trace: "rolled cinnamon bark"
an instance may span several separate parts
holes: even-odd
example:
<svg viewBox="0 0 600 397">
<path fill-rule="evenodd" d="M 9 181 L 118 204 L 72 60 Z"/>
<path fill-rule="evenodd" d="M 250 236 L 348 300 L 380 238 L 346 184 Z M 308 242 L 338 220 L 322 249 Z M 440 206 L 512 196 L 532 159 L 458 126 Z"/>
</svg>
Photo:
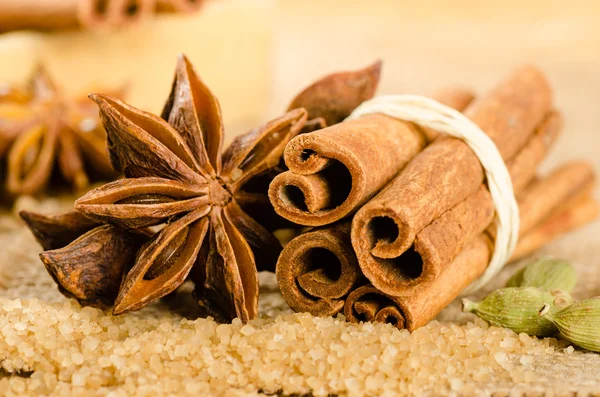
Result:
<svg viewBox="0 0 600 397">
<path fill-rule="evenodd" d="M 290 307 L 297 312 L 308 312 L 316 316 L 333 316 L 342 310 L 345 297 L 356 285 L 363 278 L 350 243 L 350 222 L 346 221 L 321 228 L 314 229 L 291 240 L 282 251 L 276 266 L 276 274 L 282 295 Z"/>
<path fill-rule="evenodd" d="M 549 174 L 547 177 L 541 179 L 527 190 L 519 200 L 520 216 L 520 235 L 524 236 L 535 227 L 552 214 L 559 210 L 562 205 L 568 204 L 569 200 L 582 194 L 588 195 L 595 183 L 595 176 L 593 167 L 588 163 L 581 161 L 574 161 L 563 165 Z M 494 237 L 495 229 L 490 229 L 490 235 Z"/>
<path fill-rule="evenodd" d="M 89 28 L 96 29 L 104 27 L 112 27 L 130 24 L 152 13 L 156 0 L 1 0 L 0 5 L 0 32 L 23 29 L 50 30 L 80 28 Z"/>
<path fill-rule="evenodd" d="M 422 274 L 420 255 L 411 249 L 418 233 L 449 210 L 473 196 L 466 205 L 457 207 L 456 211 L 447 216 L 449 223 L 457 225 L 458 229 L 454 230 L 455 240 L 467 242 L 469 237 L 486 228 L 490 218 L 490 208 L 481 208 L 473 204 L 490 202 L 489 196 L 480 189 L 483 181 L 483 170 L 477 157 L 465 143 L 455 138 L 443 137 L 434 142 L 411 161 L 406 168 L 383 189 L 380 193 L 361 208 L 354 217 L 351 231 L 352 243 L 364 274 L 375 287 L 390 295 L 400 294 L 399 289 L 407 285 L 415 285 L 412 280 Z M 551 92 L 546 80 L 540 71 L 528 65 L 519 69 L 489 94 L 471 107 L 467 114 L 494 142 L 503 158 L 509 160 L 522 149 L 549 112 L 551 104 Z M 439 263 L 448 263 L 456 252 L 451 238 L 445 245 L 449 252 L 440 256 Z M 397 259 L 404 254 L 404 259 L 416 264 L 408 267 L 396 266 Z M 460 220 L 470 219 L 478 221 L 475 227 Z"/>
<path fill-rule="evenodd" d="M 538 167 L 544 159 L 562 131 L 564 123 L 563 115 L 558 110 L 553 110 L 547 115 L 545 119 L 525 146 L 507 165 L 515 194 L 519 196 L 535 178 Z"/>
<path fill-rule="evenodd" d="M 333 315 L 339 312 L 342 302 L 344 313 L 350 321 L 374 321 L 391 323 L 399 328 L 415 329 L 428 323 L 472 282 L 484 273 L 493 251 L 492 239 L 485 232 L 472 239 L 461 252 L 440 274 L 436 279 L 426 281 L 405 289 L 402 296 L 388 295 L 369 284 L 355 289 L 344 299 L 345 294 L 355 285 L 363 281 L 352 251 L 348 244 L 349 237 L 348 221 L 337 225 L 318 229 L 297 237 L 284 250 L 277 266 L 278 278 L 284 298 L 295 311 L 306 311 L 319 316 Z M 525 221 L 527 233 L 519 242 L 511 260 L 515 260 L 532 252 L 558 236 L 586 224 L 597 217 L 600 206 L 591 196 L 594 184 L 593 175 L 590 180 L 590 166 L 584 163 L 577 162 L 563 166 L 546 177 L 538 180 L 528 188 L 519 203 Z M 319 268 L 309 256 L 313 248 L 327 249 L 328 253 L 320 258 L 334 258 L 322 262 Z M 331 280 L 345 272 L 353 275 L 343 282 Z M 547 211 L 534 211 L 538 207 L 545 207 Z M 340 270 L 340 262 L 347 265 Z M 548 203 L 554 203 L 554 208 L 549 208 Z M 336 295 L 334 301 L 327 298 Z M 572 188 L 565 188 L 565 184 Z"/>
<path fill-rule="evenodd" d="M 404 316 L 400 307 L 393 297 L 388 296 L 378 290 L 370 284 L 359 287 L 350 293 L 344 305 L 344 314 L 348 321 L 356 323 L 363 321 L 389 323 L 400 329 L 405 329 Z"/>
<path fill-rule="evenodd" d="M 317 226 L 329 224 L 341 219 L 350 214 L 371 198 L 384 186 L 416 155 L 426 146 L 427 138 L 436 135 L 430 131 L 425 131 L 416 125 L 379 114 L 373 114 L 296 137 L 287 145 L 284 155 L 285 162 L 289 170 L 277 176 L 271 183 L 269 190 L 269 197 L 277 213 L 288 220 L 302 225 Z M 460 110 L 464 109 L 472 99 L 472 95 L 462 90 L 451 90 L 442 92 L 434 97 L 439 101 Z"/>
<path fill-rule="evenodd" d="M 572 202 L 561 210 L 552 215 L 532 230 L 521 239 L 510 259 L 512 261 L 520 259 L 534 252 L 550 241 L 562 235 L 587 224 L 598 217 L 600 210 L 600 205 L 595 201 L 591 195 L 585 195 Z"/>
<path fill-rule="evenodd" d="M 476 236 L 488 228 L 494 217 L 494 206 L 486 184 L 481 184 L 478 190 L 464 201 L 447 211 L 417 234 L 413 246 L 397 258 L 379 258 L 374 255 L 365 256 L 364 261 L 367 266 L 380 268 L 378 275 L 373 276 L 379 289 L 394 296 L 399 289 L 404 290 L 422 282 L 436 278 L 463 249 L 466 244 Z M 562 126 L 562 116 L 554 110 L 546 118 L 525 146 L 507 165 L 516 195 L 535 177 L 535 171 L 560 133 Z M 489 228 L 493 232 L 492 236 L 495 237 L 495 228 Z"/>
<path fill-rule="evenodd" d="M 589 163 L 578 161 L 565 164 L 528 187 L 523 193 L 518 201 L 520 213 L 520 236 L 526 236 L 532 229 L 536 228 L 546 219 L 566 207 L 570 207 L 573 200 L 578 200 L 582 196 L 589 197 L 595 184 L 595 177 L 593 169 Z M 405 295 L 416 293 L 415 286 L 421 283 L 425 284 L 438 277 L 445 270 L 444 266 L 431 271 L 435 276 L 425 275 L 426 266 L 433 267 L 432 261 L 429 256 L 421 255 L 423 262 L 423 276 L 417 277 L 413 283 L 406 283 L 402 286 L 395 289 L 393 295 Z M 495 239 L 496 227 L 489 227 L 485 233 L 493 240 Z M 428 254 L 437 253 L 430 244 L 427 250 L 420 251 Z M 439 229 L 438 233 L 443 234 L 443 229 Z M 550 240 L 540 241 L 540 245 L 548 241 Z M 448 230 L 451 236 L 454 230 Z M 519 245 L 523 244 L 520 238 Z M 461 292 L 457 291 L 457 295 Z"/>
<path fill-rule="evenodd" d="M 521 216 L 521 225 L 520 233 L 524 238 L 520 238 L 511 260 L 521 257 L 547 243 L 557 236 L 581 226 L 596 218 L 598 206 L 591 197 L 595 179 L 593 168 L 589 164 L 582 162 L 574 162 L 562 166 L 547 176 L 540 179 L 526 190 L 518 202 Z M 484 232 L 471 241 L 464 250 L 435 280 L 422 283 L 415 287 L 402 289 L 399 293 L 404 296 L 400 299 L 405 310 L 413 319 L 406 323 L 423 325 L 435 317 L 448 303 L 459 295 L 467 286 L 481 275 L 486 268 L 493 251 L 493 244 L 483 244 L 484 240 L 493 241 L 488 233 Z M 447 297 L 443 306 L 434 301 L 424 304 L 431 296 L 432 291 L 442 297 Z M 462 281 L 454 284 L 448 283 L 448 279 L 454 276 Z M 565 224 L 558 224 L 561 219 Z"/>
</svg>

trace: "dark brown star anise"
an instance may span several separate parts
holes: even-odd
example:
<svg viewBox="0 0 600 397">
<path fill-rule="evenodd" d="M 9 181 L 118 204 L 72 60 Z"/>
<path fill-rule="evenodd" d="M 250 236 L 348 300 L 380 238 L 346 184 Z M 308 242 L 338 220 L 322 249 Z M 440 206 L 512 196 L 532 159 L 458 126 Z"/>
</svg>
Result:
<svg viewBox="0 0 600 397">
<path fill-rule="evenodd" d="M 64 294 L 77 298 L 80 303 L 101 306 L 114 302 L 113 313 L 118 314 L 137 309 L 172 292 L 188 278 L 196 283 L 195 296 L 204 313 L 224 322 L 238 317 L 245 322 L 257 315 L 258 289 L 257 262 L 261 269 L 273 269 L 282 247 L 269 231 L 277 226 L 272 217 L 274 213 L 267 196 L 268 181 L 280 170 L 283 148 L 296 134 L 323 127 L 324 120 L 354 110 L 348 103 L 366 101 L 364 85 L 373 83 L 363 78 L 366 73 L 377 79 L 379 74 L 368 69 L 358 74 L 340 74 L 327 77 L 312 86 L 320 95 L 305 90 L 296 100 L 311 106 L 310 98 L 328 96 L 323 91 L 330 90 L 332 96 L 345 94 L 354 99 L 338 102 L 343 108 L 313 106 L 310 114 L 302 108 L 292 109 L 282 116 L 239 137 L 222 153 L 223 129 L 219 104 L 208 88 L 201 81 L 186 58 L 180 56 L 171 93 L 160 118 L 136 109 L 116 99 L 103 95 L 92 95 L 100 109 L 101 118 L 107 131 L 109 155 L 113 167 L 125 174 L 126 179 L 109 183 L 88 193 L 75 202 L 76 211 L 53 217 L 24 212 L 20 213 L 44 249 L 40 257 Z M 86 285 L 80 274 L 82 268 L 93 285 Z M 114 297 L 115 285 L 119 285 L 118 295 Z M 94 290 L 95 282 L 103 291 Z M 116 269 L 109 269 L 116 260 Z M 345 84 L 335 84 L 341 78 Z"/>
<path fill-rule="evenodd" d="M 0 93 L 0 157 L 5 159 L 6 189 L 11 195 L 32 194 L 41 192 L 52 178 L 55 167 L 62 178 L 77 190 L 87 187 L 91 178 L 102 180 L 112 179 L 117 175 L 110 165 L 105 152 L 105 133 L 99 121 L 96 106 L 87 98 L 72 99 L 65 96 L 55 85 L 44 68 L 39 66 L 34 73 L 27 88 L 3 86 Z"/>
<path fill-rule="evenodd" d="M 77 299 L 81 304 L 104 308 L 111 307 L 117 297 L 123 273 L 135 259 L 136 252 L 149 237 L 145 230 L 133 231 L 123 230 L 113 225 L 103 224 L 94 221 L 77 211 L 72 211 L 52 216 L 43 215 L 22 211 L 21 216 L 45 251 L 40 256 L 49 273 L 57 284 L 59 289 L 65 296 Z"/>
<path fill-rule="evenodd" d="M 308 115 L 304 109 L 296 109 L 235 139 L 226 151 L 222 154 L 223 128 L 220 108 L 217 100 L 199 78 L 186 58 L 180 57 L 172 91 L 161 118 L 134 108 L 118 100 L 101 95 L 91 96 L 98 104 L 107 133 L 110 159 L 115 169 L 124 172 L 127 178 L 110 183 L 90 192 L 76 201 L 75 208 L 92 219 L 130 229 L 164 225 L 139 251 L 134 265 L 124 278 L 113 310 L 115 314 L 138 309 L 176 289 L 187 277 L 193 267 L 198 301 L 208 314 L 225 321 L 238 317 L 244 322 L 257 316 L 258 284 L 254 253 L 275 261 L 281 245 L 271 234 L 243 211 L 243 202 L 260 193 L 244 191 L 244 184 L 278 164 L 285 145 L 304 125 Z"/>
<path fill-rule="evenodd" d="M 308 124 L 325 126 L 339 123 L 351 114 L 353 110 L 366 100 L 372 98 L 378 86 L 381 71 L 382 61 L 377 61 L 367 67 L 356 71 L 334 73 L 319 80 L 306 88 L 292 100 L 288 109 L 301 108 L 306 109 L 311 119 Z"/>
</svg>

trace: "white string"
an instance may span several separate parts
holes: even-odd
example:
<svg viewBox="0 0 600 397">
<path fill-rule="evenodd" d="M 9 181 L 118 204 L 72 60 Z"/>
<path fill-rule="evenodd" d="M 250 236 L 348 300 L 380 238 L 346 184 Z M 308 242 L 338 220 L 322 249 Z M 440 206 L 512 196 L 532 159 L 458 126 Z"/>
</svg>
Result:
<svg viewBox="0 0 600 397">
<path fill-rule="evenodd" d="M 461 113 L 430 98 L 414 95 L 388 95 L 374 98 L 361 104 L 346 120 L 354 119 L 366 114 L 379 113 L 403 120 L 409 121 L 461 139 L 469 146 L 478 157 L 486 174 L 488 187 L 495 207 L 497 219 L 497 232 L 494 251 L 488 267 L 480 279 L 476 280 L 464 291 L 468 294 L 479 289 L 500 271 L 509 259 L 517 244 L 519 228 L 519 209 L 513 190 L 511 178 L 501 155 L 492 140 L 475 124 Z"/>
</svg>

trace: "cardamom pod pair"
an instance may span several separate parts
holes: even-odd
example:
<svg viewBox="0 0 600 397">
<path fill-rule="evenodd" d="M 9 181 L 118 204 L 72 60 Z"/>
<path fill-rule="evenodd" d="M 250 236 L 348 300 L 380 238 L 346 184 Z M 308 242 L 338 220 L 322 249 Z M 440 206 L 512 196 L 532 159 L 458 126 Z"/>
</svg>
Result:
<svg viewBox="0 0 600 397">
<path fill-rule="evenodd" d="M 517 333 L 523 333 L 543 337 L 555 335 L 558 331 L 557 327 L 548 319 L 540 316 L 539 313 L 542 307 L 547 307 L 549 312 L 555 313 L 569 306 L 573 301 L 568 293 L 558 290 L 548 291 L 534 287 L 510 287 L 494 291 L 481 302 L 473 302 L 467 299 L 463 299 L 463 311 L 473 312 L 479 317 L 492 325 L 511 329 Z"/>
<path fill-rule="evenodd" d="M 493 292 L 480 302 L 473 302 L 467 299 L 463 299 L 463 311 L 472 312 L 492 325 L 508 328 L 516 332 L 542 337 L 560 334 L 563 338 L 580 347 L 593 351 L 600 352 L 600 296 L 575 303 L 570 295 L 577 281 L 576 272 L 568 262 L 551 260 L 544 258 L 525 267 L 508 280 L 506 287 Z"/>
</svg>

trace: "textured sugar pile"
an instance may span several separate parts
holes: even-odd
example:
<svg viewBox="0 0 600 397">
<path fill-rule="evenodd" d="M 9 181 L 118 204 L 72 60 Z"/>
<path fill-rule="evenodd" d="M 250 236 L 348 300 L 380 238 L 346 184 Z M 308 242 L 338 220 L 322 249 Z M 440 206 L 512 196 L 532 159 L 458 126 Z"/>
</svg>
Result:
<svg viewBox="0 0 600 397">
<path fill-rule="evenodd" d="M 193 319 L 193 303 L 183 292 L 139 312 L 115 317 L 96 309 L 80 307 L 76 302 L 62 297 L 37 257 L 39 247 L 25 228 L 8 213 L 0 217 L 0 244 L 2 248 L 0 272 L 0 389 L 7 395 L 35 395 L 52 393 L 58 395 L 226 395 L 300 394 L 379 395 L 411 394 L 418 395 L 508 395 L 600 395 L 600 355 L 575 349 L 565 342 L 550 338 L 541 340 L 507 330 L 488 326 L 471 315 L 460 313 L 460 305 L 456 301 L 428 326 L 411 333 L 382 324 L 348 324 L 342 318 L 315 318 L 306 314 L 293 314 L 279 295 L 274 276 L 261 274 L 260 318 L 243 327 L 239 322 L 220 326 L 210 319 Z M 600 224 L 596 223 L 553 243 L 545 252 L 575 260 L 581 279 L 574 296 L 582 298 L 600 294 L 600 260 L 593 236 L 600 232 Z M 20 204 L 52 210 L 63 204 L 55 202 Z M 503 273 L 490 288 L 500 285 L 517 268 L 513 266 Z"/>
</svg>

